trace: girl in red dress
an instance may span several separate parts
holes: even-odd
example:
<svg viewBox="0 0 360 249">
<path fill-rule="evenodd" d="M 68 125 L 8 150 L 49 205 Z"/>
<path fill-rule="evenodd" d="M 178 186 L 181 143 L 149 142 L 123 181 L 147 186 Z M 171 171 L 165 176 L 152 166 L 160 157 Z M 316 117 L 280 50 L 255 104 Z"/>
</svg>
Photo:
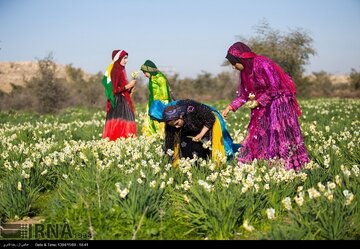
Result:
<svg viewBox="0 0 360 249">
<path fill-rule="evenodd" d="M 125 66 L 128 59 L 128 53 L 124 50 L 114 50 L 112 53 L 112 62 L 109 66 L 103 78 L 103 84 L 105 88 L 105 94 L 107 98 L 106 111 L 106 121 L 102 137 L 113 141 L 121 137 L 125 138 L 136 135 L 135 111 L 130 94 L 136 83 L 135 78 L 129 82 L 127 80 Z"/>
</svg>

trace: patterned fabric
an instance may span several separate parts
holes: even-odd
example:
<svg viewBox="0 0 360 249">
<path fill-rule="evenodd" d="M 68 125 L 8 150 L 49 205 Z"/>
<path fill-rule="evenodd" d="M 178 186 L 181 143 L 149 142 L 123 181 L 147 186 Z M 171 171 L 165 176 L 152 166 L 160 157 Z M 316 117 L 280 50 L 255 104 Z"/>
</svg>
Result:
<svg viewBox="0 0 360 249">
<path fill-rule="evenodd" d="M 176 105 L 174 106 L 170 106 L 166 107 L 163 113 L 163 121 L 166 122 L 167 122 L 178 119 L 185 115 L 185 114 L 187 111 L 187 107 L 182 105 Z"/>
<path fill-rule="evenodd" d="M 159 73 L 159 71 L 154 63 L 150 60 L 146 60 L 144 64 L 141 66 L 141 70 L 144 72 L 149 72 L 152 76 L 156 74 L 158 71 Z"/>
<path fill-rule="evenodd" d="M 251 116 L 247 136 L 243 142 L 239 152 L 239 163 L 245 163 L 250 162 L 254 159 L 273 159 L 275 158 L 284 160 L 286 169 L 300 169 L 305 163 L 309 162 L 308 156 L 299 125 L 297 116 L 301 115 L 301 111 L 295 96 L 296 91 L 295 86 L 290 77 L 281 70 L 279 66 L 269 59 L 263 56 L 259 56 L 254 53 L 247 51 L 244 53 L 235 44 L 228 50 L 232 56 L 237 57 L 243 61 L 244 70 L 241 70 L 238 96 L 230 105 L 234 112 L 247 102 L 250 94 L 254 94 L 259 106 L 251 110 Z M 249 64 L 252 68 L 251 72 L 248 70 Z"/>
</svg>

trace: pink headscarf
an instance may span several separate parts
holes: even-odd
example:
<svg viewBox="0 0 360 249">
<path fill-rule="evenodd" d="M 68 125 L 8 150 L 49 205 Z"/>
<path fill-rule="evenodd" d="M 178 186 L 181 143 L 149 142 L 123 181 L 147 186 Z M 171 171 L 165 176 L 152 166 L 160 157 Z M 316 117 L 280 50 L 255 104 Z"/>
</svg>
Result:
<svg viewBox="0 0 360 249">
<path fill-rule="evenodd" d="M 256 57 L 257 55 L 256 53 L 252 52 L 250 48 L 245 44 L 241 42 L 235 42 L 228 50 L 228 54 L 241 59 L 247 59 Z"/>
<path fill-rule="evenodd" d="M 238 93 L 242 93 L 241 86 L 241 82 L 252 82 L 252 78 L 251 76 L 253 69 L 253 59 L 258 55 L 254 53 L 253 53 L 249 47 L 245 44 L 241 42 L 236 42 L 229 48 L 226 57 L 229 61 L 232 64 L 241 63 L 244 67 L 244 71 L 243 69 L 240 73 L 240 80 L 238 88 Z M 254 85 L 250 83 L 249 85 L 251 86 Z"/>
<path fill-rule="evenodd" d="M 233 64 L 240 63 L 244 66 L 244 70 L 241 71 L 241 81 L 249 81 L 251 82 L 252 80 L 251 74 L 253 73 L 253 66 L 254 58 L 260 56 L 250 50 L 251 49 L 245 44 L 241 42 L 235 42 L 229 49 L 226 58 Z M 276 63 L 272 62 L 272 66 L 273 65 L 281 80 L 280 84 L 282 85 L 281 89 L 288 89 L 292 94 L 296 95 L 296 90 L 294 82 L 291 79 Z M 296 111 L 299 117 L 301 115 L 301 111 L 299 105 L 294 97 L 295 103 Z M 240 93 L 240 86 L 241 82 L 240 81 L 239 88 Z"/>
</svg>

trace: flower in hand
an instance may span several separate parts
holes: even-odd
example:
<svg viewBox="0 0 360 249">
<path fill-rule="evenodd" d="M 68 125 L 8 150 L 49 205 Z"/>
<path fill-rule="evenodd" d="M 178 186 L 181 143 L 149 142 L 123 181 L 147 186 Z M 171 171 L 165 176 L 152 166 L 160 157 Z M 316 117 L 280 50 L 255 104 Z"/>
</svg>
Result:
<svg viewBox="0 0 360 249">
<path fill-rule="evenodd" d="M 201 141 L 202 137 L 203 136 L 198 135 L 192 138 L 192 140 L 196 142 L 197 142 Z"/>
<path fill-rule="evenodd" d="M 259 104 L 255 99 L 255 95 L 254 93 L 250 93 L 249 96 L 249 101 L 247 101 L 245 105 L 249 108 L 252 109 L 258 106 Z"/>
<path fill-rule="evenodd" d="M 133 79 L 137 79 L 139 72 L 137 71 L 133 71 L 131 74 L 131 76 Z"/>
<path fill-rule="evenodd" d="M 255 94 L 251 93 L 250 92 L 249 97 L 250 100 L 254 100 L 255 96 Z"/>
<path fill-rule="evenodd" d="M 245 105 L 249 108 L 252 109 L 257 107 L 259 104 L 256 100 L 251 100 L 247 102 L 246 103 Z"/>
<path fill-rule="evenodd" d="M 189 138 L 193 141 L 196 142 L 204 142 L 200 139 L 202 138 L 199 138 L 198 134 L 197 136 L 186 136 Z"/>
</svg>

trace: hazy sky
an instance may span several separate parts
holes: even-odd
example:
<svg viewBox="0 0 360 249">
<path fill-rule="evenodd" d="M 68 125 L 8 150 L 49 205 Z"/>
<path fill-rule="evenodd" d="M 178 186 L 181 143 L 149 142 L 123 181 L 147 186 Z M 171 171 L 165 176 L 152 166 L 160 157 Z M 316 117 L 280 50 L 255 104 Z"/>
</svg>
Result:
<svg viewBox="0 0 360 249">
<path fill-rule="evenodd" d="M 353 68 L 360 72 L 360 0 L 204 0 L 28 0 L 0 0 L 0 61 L 29 61 L 43 58 L 53 51 L 55 62 L 62 64 L 72 64 L 90 73 L 103 72 L 111 61 L 111 52 L 115 49 L 125 49 L 129 54 L 129 61 L 126 68 L 128 72 L 138 69 L 146 59 L 150 59 L 160 67 L 171 67 L 183 77 L 195 77 L 203 71 L 215 74 L 228 69 L 221 66 L 229 46 L 236 42 L 239 35 L 248 38 L 255 36 L 255 27 L 265 20 L 269 23 L 270 27 L 285 33 L 300 28 L 307 32 L 314 40 L 313 45 L 318 54 L 311 57 L 307 72 L 317 72 L 322 70 L 334 74 L 347 74 Z"/>
</svg>

